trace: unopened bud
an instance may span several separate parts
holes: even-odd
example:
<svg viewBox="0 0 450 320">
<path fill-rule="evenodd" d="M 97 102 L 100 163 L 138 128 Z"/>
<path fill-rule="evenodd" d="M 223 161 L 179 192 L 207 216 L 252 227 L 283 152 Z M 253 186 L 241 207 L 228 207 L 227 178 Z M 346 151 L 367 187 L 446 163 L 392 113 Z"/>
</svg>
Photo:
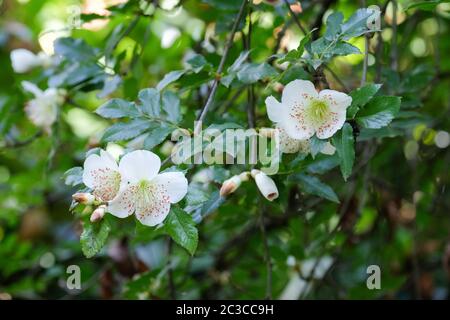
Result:
<svg viewBox="0 0 450 320">
<path fill-rule="evenodd" d="M 89 193 L 76 193 L 72 195 L 73 200 L 79 203 L 87 205 L 93 204 L 95 200 L 95 196 Z"/>
<path fill-rule="evenodd" d="M 220 196 L 226 196 L 234 192 L 240 185 L 242 181 L 240 177 L 237 175 L 236 175 L 232 177 L 231 178 L 224 181 L 220 190 Z"/>
<path fill-rule="evenodd" d="M 263 172 L 259 170 L 253 169 L 251 172 L 251 174 L 254 179 L 257 186 L 261 193 L 267 200 L 272 201 L 276 199 L 279 195 L 277 187 L 274 181 L 267 175 Z"/>
<path fill-rule="evenodd" d="M 94 210 L 90 217 L 90 221 L 93 223 L 102 220 L 105 214 L 106 210 L 106 205 L 100 205 L 99 207 Z"/>
</svg>

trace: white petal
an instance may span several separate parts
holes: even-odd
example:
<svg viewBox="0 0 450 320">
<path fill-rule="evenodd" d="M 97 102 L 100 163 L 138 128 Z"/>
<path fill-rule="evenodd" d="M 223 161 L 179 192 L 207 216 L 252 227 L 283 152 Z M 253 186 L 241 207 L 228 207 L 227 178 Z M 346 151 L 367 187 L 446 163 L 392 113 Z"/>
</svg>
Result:
<svg viewBox="0 0 450 320">
<path fill-rule="evenodd" d="M 281 114 L 283 110 L 283 105 L 276 100 L 273 96 L 270 96 L 266 98 L 265 102 L 268 116 L 271 121 L 276 123 L 281 121 Z"/>
<path fill-rule="evenodd" d="M 157 184 L 152 181 L 152 182 L 145 187 L 137 191 L 135 199 L 135 213 L 136 217 L 142 224 L 150 226 L 154 226 L 162 222 L 167 216 L 170 210 L 170 198 L 167 192 L 161 185 Z"/>
<path fill-rule="evenodd" d="M 325 139 L 329 138 L 335 134 L 343 125 L 346 119 L 346 115 L 345 111 L 342 111 L 338 112 L 330 112 L 330 116 L 327 118 L 329 119 L 316 128 L 316 134 L 319 139 Z"/>
<path fill-rule="evenodd" d="M 280 150 L 284 153 L 295 153 L 299 151 L 300 149 L 300 144 L 302 140 L 293 139 L 288 136 L 285 130 L 278 126 L 277 125 L 277 129 L 279 132 Z"/>
<path fill-rule="evenodd" d="M 309 100 L 312 98 L 317 98 L 318 94 L 312 82 L 305 80 L 294 80 L 287 84 L 283 90 L 282 99 L 282 105 L 304 104 L 304 100 Z"/>
<path fill-rule="evenodd" d="M 303 108 L 294 108 L 282 116 L 283 118 L 279 125 L 285 130 L 287 135 L 292 139 L 303 140 L 311 138 L 314 134 L 314 127 L 309 122 L 306 116 L 305 109 Z"/>
<path fill-rule="evenodd" d="M 110 155 L 105 151 L 103 151 L 100 156 L 95 154 L 90 155 L 84 162 L 83 183 L 88 187 L 93 189 L 93 194 L 97 197 L 104 201 L 112 200 L 118 193 L 120 186 L 120 175 L 118 171 L 118 167 L 115 161 L 111 161 Z"/>
<path fill-rule="evenodd" d="M 42 95 L 43 93 L 43 91 L 33 83 L 28 81 L 23 81 L 21 82 L 23 89 L 31 93 L 36 97 L 38 97 Z"/>
<path fill-rule="evenodd" d="M 152 181 L 153 183 L 157 183 L 162 190 L 168 195 L 171 203 L 176 203 L 183 199 L 187 192 L 188 182 L 183 173 L 179 172 L 168 172 L 162 173 L 157 175 Z"/>
<path fill-rule="evenodd" d="M 13 68 L 16 73 L 25 73 L 29 71 L 33 68 L 41 64 L 41 59 L 36 55 L 32 52 L 26 49 L 21 48 L 11 51 L 10 56 Z"/>
<path fill-rule="evenodd" d="M 135 202 L 137 187 L 136 185 L 128 185 L 121 189 L 119 193 L 113 200 L 109 202 L 107 209 L 107 213 L 108 212 L 117 217 L 122 218 L 128 217 L 130 215 L 135 211 Z"/>
<path fill-rule="evenodd" d="M 141 180 L 150 180 L 154 178 L 159 171 L 161 165 L 161 161 L 159 157 L 152 152 L 144 150 L 138 150 L 131 152 L 122 157 L 119 164 L 119 170 L 122 176 L 125 181 L 133 183 L 139 182 Z"/>
<path fill-rule="evenodd" d="M 330 109 L 335 112 L 342 112 L 346 110 L 350 105 L 352 101 L 352 98 L 348 95 L 344 93 L 333 90 L 331 90 L 325 89 L 327 90 L 322 90 L 319 94 L 320 99 L 322 99 L 326 100 L 329 104 Z"/>
</svg>

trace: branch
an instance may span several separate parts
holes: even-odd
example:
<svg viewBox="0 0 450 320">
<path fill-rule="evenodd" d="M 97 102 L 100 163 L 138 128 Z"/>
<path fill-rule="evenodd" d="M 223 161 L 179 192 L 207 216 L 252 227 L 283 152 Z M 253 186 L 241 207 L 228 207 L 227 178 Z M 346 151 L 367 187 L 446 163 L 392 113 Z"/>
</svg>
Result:
<svg viewBox="0 0 450 320">
<path fill-rule="evenodd" d="M 243 0 L 242 4 L 234 22 L 231 33 L 225 46 L 225 48 L 217 70 L 216 72 L 217 74 L 210 91 L 205 105 L 202 110 L 197 120 L 198 121 L 196 127 L 194 128 L 194 132 L 198 132 L 201 127 L 201 123 L 202 123 L 213 101 L 218 85 L 220 75 L 222 72 L 230 49 L 233 44 L 234 36 L 237 30 L 240 21 L 243 15 L 247 2 L 247 0 Z"/>
<path fill-rule="evenodd" d="M 286 0 L 284 0 L 284 2 L 286 5 L 294 21 L 299 28 L 305 36 L 307 33 L 305 29 L 302 25 L 298 17 L 294 11 L 292 9 L 289 2 Z"/>
</svg>

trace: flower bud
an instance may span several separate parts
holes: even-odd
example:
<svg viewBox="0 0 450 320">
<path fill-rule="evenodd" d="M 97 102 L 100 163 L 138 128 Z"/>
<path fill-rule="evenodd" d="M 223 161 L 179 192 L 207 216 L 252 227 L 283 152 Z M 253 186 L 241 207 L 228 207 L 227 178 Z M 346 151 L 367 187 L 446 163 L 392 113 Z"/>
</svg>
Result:
<svg viewBox="0 0 450 320">
<path fill-rule="evenodd" d="M 93 204 L 95 200 L 95 196 L 89 193 L 76 193 L 72 195 L 73 200 L 79 203 L 87 205 Z"/>
<path fill-rule="evenodd" d="M 26 49 L 21 48 L 17 49 L 11 51 L 10 56 L 13 68 L 16 73 L 25 73 L 38 66 L 41 65 L 42 62 L 40 57 L 32 52 Z"/>
<path fill-rule="evenodd" d="M 263 172 L 259 170 L 254 169 L 250 172 L 255 181 L 258 188 L 262 194 L 267 200 L 272 201 L 277 198 L 278 198 L 279 195 L 278 190 L 273 180 L 267 175 Z"/>
<path fill-rule="evenodd" d="M 240 185 L 242 181 L 239 175 L 236 175 L 232 177 L 231 178 L 224 181 L 220 190 L 220 196 L 226 196 L 234 192 Z"/>
<path fill-rule="evenodd" d="M 93 223 L 99 221 L 104 217 L 106 210 L 106 205 L 100 205 L 99 207 L 94 210 L 90 217 L 90 221 Z"/>
</svg>

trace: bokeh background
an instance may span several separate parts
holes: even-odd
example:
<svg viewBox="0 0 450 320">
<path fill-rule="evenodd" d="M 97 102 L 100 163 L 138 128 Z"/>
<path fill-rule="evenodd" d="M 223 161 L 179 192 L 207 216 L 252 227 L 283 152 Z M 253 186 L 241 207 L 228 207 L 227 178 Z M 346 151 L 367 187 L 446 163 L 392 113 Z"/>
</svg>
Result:
<svg viewBox="0 0 450 320">
<path fill-rule="evenodd" d="M 448 299 L 450 292 L 450 215 L 449 167 L 450 93 L 450 4 L 434 0 L 430 8 L 408 8 L 413 1 L 397 1 L 396 26 L 392 1 L 290 1 L 293 9 L 306 27 L 320 27 L 330 13 L 339 10 L 347 17 L 363 5 L 375 4 L 384 10 L 382 29 L 370 42 L 368 82 L 383 83 L 384 91 L 402 97 L 404 112 L 381 137 L 361 137 L 355 171 L 348 183 L 343 183 L 338 169 L 315 167 L 316 172 L 327 171 L 323 178 L 339 195 L 340 205 L 306 196 L 300 191 L 283 185 L 283 177 L 277 178 L 280 191 L 280 204 L 268 204 L 259 199 L 255 186 L 247 186 L 198 224 L 200 237 L 198 252 L 191 258 L 182 248 L 174 248 L 172 259 L 177 298 L 264 298 L 266 294 L 266 271 L 262 238 L 257 224 L 260 210 L 268 213 L 267 228 L 272 264 L 273 298 L 344 299 Z M 109 122 L 93 113 L 98 106 L 115 96 L 133 100 L 140 89 L 154 86 L 170 71 L 183 69 L 187 58 L 195 52 L 203 54 L 213 66 L 217 66 L 222 46 L 241 1 L 203 0 L 130 1 L 124 6 L 120 1 L 0 0 L 0 299 L 161 298 L 175 297 L 167 273 L 167 242 L 165 238 L 145 239 L 145 231 L 136 232 L 134 224 L 118 224 L 101 253 L 90 259 L 84 258 L 79 244 L 80 222 L 68 211 L 74 189 L 64 184 L 64 171 L 82 164 L 87 150 L 101 145 L 113 154 L 120 155 L 125 145 L 112 143 L 102 145 L 100 139 Z M 21 81 L 26 80 L 45 85 L 48 76 L 41 68 L 26 74 L 15 74 L 11 66 L 10 53 L 16 47 L 53 54 L 53 40 L 68 36 L 84 39 L 89 45 L 101 51 L 110 49 L 121 61 L 113 66 L 120 78 L 116 87 L 102 95 L 102 87 L 72 88 L 71 98 L 62 107 L 58 130 L 50 135 L 41 132 L 25 117 L 24 106 L 29 97 L 20 86 Z M 261 61 L 272 55 L 295 49 L 304 35 L 291 20 L 283 1 L 255 1 L 252 17 L 252 59 Z M 359 86 L 363 55 L 334 58 L 325 71 L 330 87 L 345 91 Z M 234 91 L 220 87 L 215 104 L 220 112 L 210 115 L 209 122 L 228 120 L 245 123 L 245 94 L 230 101 Z M 183 113 L 192 121 L 205 96 L 205 87 L 184 89 L 209 79 L 206 74 L 178 84 L 183 93 Z M 79 265 L 82 271 L 82 290 L 70 291 L 66 286 L 68 265 Z M 381 290 L 368 290 L 366 267 L 377 264 L 381 269 Z M 268 124 L 262 94 L 257 96 L 257 124 Z M 232 63 L 242 49 L 242 35 L 238 34 L 227 64 Z M 114 33 L 122 32 L 136 23 L 112 49 Z M 217 181 L 228 174 L 228 168 L 216 168 L 213 173 Z M 292 76 L 305 79 L 310 75 L 299 67 Z M 351 41 L 357 48 L 364 49 L 364 36 Z M 316 277 L 304 277 L 314 265 L 318 265 Z M 398 61 L 398 69 L 391 65 L 393 54 Z M 143 15 L 134 23 L 137 12 Z"/>
</svg>

